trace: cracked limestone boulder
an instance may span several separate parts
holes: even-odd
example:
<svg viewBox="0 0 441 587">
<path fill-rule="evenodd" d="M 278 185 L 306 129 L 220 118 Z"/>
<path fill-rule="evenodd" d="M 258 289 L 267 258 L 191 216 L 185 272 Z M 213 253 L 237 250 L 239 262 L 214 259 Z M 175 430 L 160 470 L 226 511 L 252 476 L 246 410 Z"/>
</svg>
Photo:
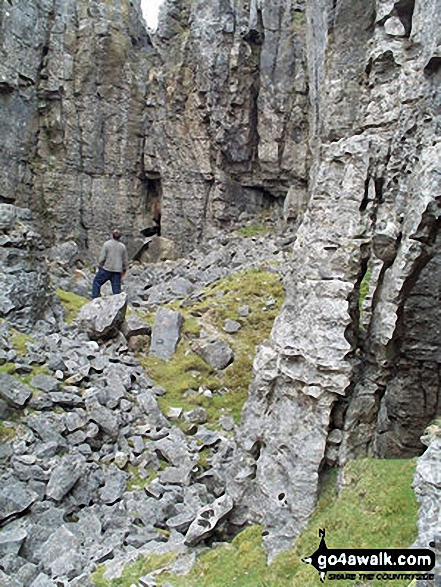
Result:
<svg viewBox="0 0 441 587">
<path fill-rule="evenodd" d="M 87 334 L 89 338 L 94 340 L 111 338 L 117 335 L 120 327 L 123 324 L 127 308 L 127 293 L 123 293 L 107 297 L 97 298 L 86 304 L 82 307 L 78 315 L 76 322 L 79 329 Z"/>
<path fill-rule="evenodd" d="M 418 538 L 412 547 L 421 548 L 432 548 L 436 553 L 436 559 L 437 563 L 434 572 L 437 577 L 441 576 L 441 489 L 441 437 L 435 435 L 430 439 L 428 447 L 424 454 L 419 458 L 414 477 L 413 486 L 419 506 L 418 523 Z"/>
<path fill-rule="evenodd" d="M 183 318 L 180 313 L 170 309 L 161 307 L 157 310 L 152 335 L 150 354 L 165 360 L 169 359 L 174 355 L 180 336 L 181 329 L 183 322 Z"/>
</svg>

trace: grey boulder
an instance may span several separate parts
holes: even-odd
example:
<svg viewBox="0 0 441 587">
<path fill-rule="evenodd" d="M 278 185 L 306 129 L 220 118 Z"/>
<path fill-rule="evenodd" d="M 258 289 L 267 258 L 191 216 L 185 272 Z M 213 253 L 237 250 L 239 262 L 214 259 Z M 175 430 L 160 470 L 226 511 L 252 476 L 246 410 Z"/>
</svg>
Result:
<svg viewBox="0 0 441 587">
<path fill-rule="evenodd" d="M 166 308 L 158 308 L 152 333 L 152 338 L 151 343 L 150 354 L 165 360 L 170 358 L 174 355 L 180 337 L 180 333 L 183 322 L 183 317 L 179 312 Z"/>
<path fill-rule="evenodd" d="M 209 535 L 217 525 L 233 508 L 233 500 L 227 493 L 217 499 L 211 504 L 204 507 L 199 511 L 197 516 L 190 526 L 185 537 L 185 544 L 188 546 L 193 546 Z"/>
<path fill-rule="evenodd" d="M 32 395 L 31 389 L 14 377 L 6 373 L 0 373 L 0 398 L 4 399 L 8 404 L 16 408 L 20 408 L 25 405 Z"/>
<path fill-rule="evenodd" d="M 107 297 L 97 298 L 86 304 L 81 308 L 76 321 L 78 328 L 84 332 L 93 340 L 111 338 L 116 335 L 124 320 L 127 308 L 127 293 L 122 293 Z"/>
<path fill-rule="evenodd" d="M 77 457 L 67 456 L 62 458 L 60 462 L 52 471 L 46 490 L 46 497 L 54 500 L 58 502 L 70 491 L 81 476 L 84 469 L 84 460 Z"/>
<path fill-rule="evenodd" d="M 21 547 L 27 536 L 27 532 L 22 528 L 18 528 L 8 529 L 7 528 L 0 531 L 0 557 L 9 554 L 18 555 Z"/>
<path fill-rule="evenodd" d="M 223 370 L 234 361 L 234 353 L 227 343 L 220 339 L 210 339 L 208 340 L 200 340 L 194 343 L 192 348 L 204 361 L 216 370 Z"/>
<path fill-rule="evenodd" d="M 0 493 L 0 522 L 9 518 L 10 516 L 24 512 L 28 508 L 35 502 L 38 496 L 35 492 L 28 489 L 21 483 L 14 483 L 4 488 Z"/>
</svg>

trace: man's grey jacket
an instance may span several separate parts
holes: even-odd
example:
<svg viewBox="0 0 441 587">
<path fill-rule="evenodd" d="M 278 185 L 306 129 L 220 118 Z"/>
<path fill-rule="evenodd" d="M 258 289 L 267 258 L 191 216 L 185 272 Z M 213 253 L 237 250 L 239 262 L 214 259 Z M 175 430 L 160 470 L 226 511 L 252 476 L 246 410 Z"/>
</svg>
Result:
<svg viewBox="0 0 441 587">
<path fill-rule="evenodd" d="M 98 262 L 99 266 L 110 272 L 124 273 L 126 271 L 128 264 L 128 257 L 125 245 L 117 240 L 113 238 L 105 242 L 101 251 Z"/>
</svg>

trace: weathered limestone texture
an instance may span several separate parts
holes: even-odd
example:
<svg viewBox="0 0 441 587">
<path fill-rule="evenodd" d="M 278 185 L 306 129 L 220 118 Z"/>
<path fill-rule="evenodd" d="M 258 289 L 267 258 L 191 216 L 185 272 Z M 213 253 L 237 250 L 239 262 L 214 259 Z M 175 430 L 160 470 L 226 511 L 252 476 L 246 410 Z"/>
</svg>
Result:
<svg viewBox="0 0 441 587">
<path fill-rule="evenodd" d="M 103 0 L 81 1 L 35 0 L 24 7 L 20 4 L 3 2 L 1 8 L 1 127 L 5 142 L 1 160 L 2 181 L 0 196 L 7 201 L 17 201 L 39 212 L 44 235 L 52 240 L 76 240 L 82 249 L 96 253 L 104 239 L 116 224 L 129 239 L 129 248 L 132 253 L 137 247 L 136 237 L 145 226 L 147 188 L 142 168 L 144 116 L 144 102 L 149 64 L 146 55 L 153 52 L 149 39 L 139 16 L 139 1 L 135 7 L 127 0 L 108 2 Z"/>
<path fill-rule="evenodd" d="M 436 551 L 435 584 L 438 585 L 441 578 L 441 512 L 440 507 L 441 501 L 440 497 L 441 487 L 441 438 L 438 436 L 440 431 L 438 426 L 437 435 L 430 439 L 428 447 L 423 456 L 419 459 L 415 473 L 413 487 L 415 491 L 417 500 L 420 506 L 418 528 L 418 537 L 414 545 L 416 547 L 427 548 L 429 547 Z M 426 582 L 428 587 L 433 582 Z"/>
<path fill-rule="evenodd" d="M 39 212 L 46 237 L 54 241 L 74 239 L 82 250 L 96 254 L 103 239 L 116 224 L 128 241 L 130 254 L 136 254 L 151 231 L 161 228 L 163 236 L 176 240 L 181 250 L 189 250 L 216 226 L 226 226 L 243 214 L 274 208 L 280 218 L 286 197 L 284 216 L 296 218 L 302 211 L 306 197 L 308 137 L 304 1 L 225 2 L 221 5 L 199 1 L 167 0 L 163 20 L 153 43 L 140 18 L 139 1 L 71 0 L 34 0 L 25 9 L 17 4 L 1 3 L 1 129 L 6 142 L 0 159 L 2 175 L 0 196 L 8 202 L 15 200 Z"/>
<path fill-rule="evenodd" d="M 439 366 L 441 356 L 438 283 L 440 251 L 441 153 L 440 142 L 441 0 L 221 0 L 166 0 L 157 32 L 149 36 L 141 21 L 139 0 L 35 0 L 0 4 L 0 127 L 2 134 L 0 201 L 4 207 L 16 202 L 38 213 L 42 234 L 51 244 L 74 240 L 80 251 L 95 256 L 110 229 L 118 225 L 133 256 L 149 258 L 146 238 L 158 232 L 184 253 L 222 229 L 238 226 L 246 217 L 264 211 L 299 228 L 292 241 L 292 270 L 286 281 L 287 300 L 268 343 L 261 347 L 255 361 L 255 375 L 235 443 L 218 455 L 216 470 L 228 486 L 228 521 L 240 527 L 249 520 L 265 524 L 265 543 L 271 555 L 292 544 L 313 510 L 322 466 L 339 464 L 358 456 L 412 456 L 424 451 L 418 438 L 425 426 L 441 414 Z M 41 315 L 46 279 L 40 272 L 36 289 L 21 288 L 26 305 L 2 309 L 6 316 L 16 307 L 25 326 Z M 119 422 L 91 398 L 86 405 L 103 431 L 116 438 Z M 4 258 L 7 274 L 28 273 L 20 261 L 6 224 Z M 150 302 L 163 303 L 170 294 L 151 278 L 144 286 Z M 186 483 L 191 469 L 171 467 L 161 475 Z M 215 249 L 200 266 L 204 272 L 214 268 L 224 253 Z M 34 236 L 24 230 L 19 239 L 34 251 Z M 185 281 L 172 285 L 186 296 L 194 285 Z M 109 502 L 125 488 L 122 476 Z"/>
<path fill-rule="evenodd" d="M 33 228 L 31 214 L 28 209 L 19 208 L 10 204 L 0 203 L 0 318 L 5 318 L 12 324 L 22 330 L 30 330 L 37 321 L 44 318 L 50 302 L 49 279 L 45 262 L 41 237 Z"/>
<path fill-rule="evenodd" d="M 326 462 L 332 465 L 360 455 L 403 456 L 421 454 L 423 448 L 417 437 L 440 411 L 439 368 L 439 323 L 436 305 L 437 245 L 441 194 L 439 129 L 439 36 L 433 23 L 441 13 L 441 1 L 424 3 L 345 0 L 337 2 L 307 1 L 307 54 L 311 108 L 310 117 L 312 162 L 309 183 L 309 201 L 293 247 L 293 272 L 287 283 L 287 302 L 273 328 L 270 343 L 262 346 L 255 360 L 255 375 L 237 439 L 241 454 L 230 462 L 231 490 L 236 506 L 245 505 L 252 519 L 262 520 L 267 530 L 264 540 L 271 556 L 293 542 L 314 507 L 320 470 Z"/>
<path fill-rule="evenodd" d="M 276 207 L 280 217 L 286 193 L 291 189 L 285 212 L 286 216 L 296 216 L 306 197 L 308 134 L 305 52 L 304 1 L 287 2 L 283 0 L 211 3 L 202 1 L 167 0 L 154 44 L 164 64 L 158 71 L 158 90 L 150 104 L 144 162 L 145 174 L 162 187 L 162 234 L 178 240 L 180 248 L 187 249 L 209 232 L 213 226 L 228 226 L 243 214 Z"/>
</svg>

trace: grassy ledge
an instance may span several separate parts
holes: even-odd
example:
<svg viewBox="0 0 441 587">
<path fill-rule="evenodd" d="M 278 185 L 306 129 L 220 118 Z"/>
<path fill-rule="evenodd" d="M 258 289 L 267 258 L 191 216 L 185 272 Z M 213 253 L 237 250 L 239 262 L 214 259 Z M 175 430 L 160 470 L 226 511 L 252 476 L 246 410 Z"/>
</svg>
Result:
<svg viewBox="0 0 441 587">
<path fill-rule="evenodd" d="M 185 411 L 202 405 L 207 411 L 209 425 L 215 425 L 219 417 L 224 414 L 232 415 L 238 423 L 242 407 L 247 397 L 252 374 L 252 364 L 255 353 L 255 347 L 269 336 L 274 320 L 280 311 L 284 295 L 280 277 L 275 273 L 259 268 L 256 268 L 236 273 L 218 281 L 204 290 L 199 300 L 184 303 L 174 302 L 167 306 L 179 311 L 184 317 L 184 324 L 176 354 L 170 360 L 165 361 L 152 356 L 141 356 L 140 360 L 155 383 L 166 390 L 166 394 L 158 399 L 162 411 L 166 414 L 170 407 L 180 407 Z M 208 334 L 222 338 L 231 346 L 235 355 L 235 361 L 223 371 L 216 372 L 191 350 L 191 341 L 199 337 L 201 330 L 205 330 Z M 230 335 L 222 330 L 227 317 L 237 321 L 243 326 L 237 333 Z M 201 394 L 184 397 L 184 393 L 190 389 L 197 390 L 202 387 L 213 391 L 212 397 L 206 397 Z M 239 318 L 238 308 L 246 305 L 250 308 L 250 315 L 245 318 Z M 152 316 L 148 316 L 148 320 L 152 321 Z"/>
<path fill-rule="evenodd" d="M 65 311 L 66 315 L 66 323 L 71 324 L 78 314 L 80 310 L 89 300 L 72 292 L 68 292 L 59 288 L 56 291 L 58 297 Z"/>
</svg>

